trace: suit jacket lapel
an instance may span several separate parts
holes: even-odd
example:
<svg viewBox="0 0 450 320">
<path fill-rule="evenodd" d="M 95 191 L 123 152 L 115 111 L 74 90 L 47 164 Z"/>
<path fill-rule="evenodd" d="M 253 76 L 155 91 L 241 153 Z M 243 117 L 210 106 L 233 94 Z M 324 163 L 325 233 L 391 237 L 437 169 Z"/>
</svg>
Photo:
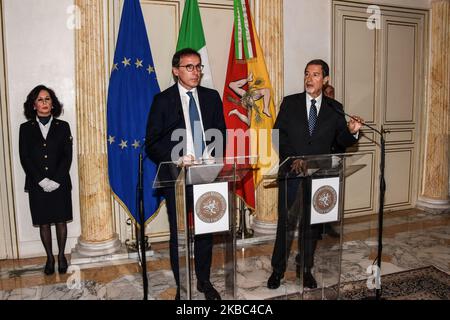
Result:
<svg viewBox="0 0 450 320">
<path fill-rule="evenodd" d="M 205 98 L 204 94 L 204 90 L 203 87 L 198 86 L 197 89 L 198 96 L 200 107 L 201 117 L 204 129 L 204 130 L 208 130 L 206 129 L 209 128 L 208 124 L 210 123 L 209 120 L 209 114 L 207 104 L 208 103 Z"/>
<path fill-rule="evenodd" d="M 48 140 L 51 139 L 54 134 L 54 132 L 58 130 L 59 122 L 57 119 L 53 118 L 51 123 L 50 126 L 49 130 L 47 134 L 47 138 L 44 140 Z"/>
<path fill-rule="evenodd" d="M 323 125 L 327 122 L 326 121 L 330 119 L 330 112 L 332 111 L 329 105 L 328 104 L 327 98 L 323 95 L 320 109 L 315 128 L 313 135 L 323 128 L 327 126 Z"/>
<path fill-rule="evenodd" d="M 173 105 L 174 106 L 173 115 L 181 115 L 182 123 L 182 127 L 185 128 L 185 122 L 184 115 L 182 107 L 182 103 L 181 101 L 180 94 L 177 83 L 171 87 L 171 93 L 170 97 L 171 101 L 171 105 Z"/>
<path fill-rule="evenodd" d="M 39 124 L 37 120 L 33 120 L 32 122 L 32 126 L 33 128 L 34 134 L 36 137 L 40 137 L 41 142 L 42 141 L 46 141 L 45 140 L 40 129 L 40 128 Z"/>
</svg>

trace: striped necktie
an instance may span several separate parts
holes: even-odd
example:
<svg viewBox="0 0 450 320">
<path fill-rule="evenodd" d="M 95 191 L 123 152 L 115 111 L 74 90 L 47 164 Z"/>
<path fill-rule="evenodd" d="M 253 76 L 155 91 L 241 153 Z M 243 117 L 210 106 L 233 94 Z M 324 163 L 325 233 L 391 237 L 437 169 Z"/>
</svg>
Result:
<svg viewBox="0 0 450 320">
<path fill-rule="evenodd" d="M 310 110 L 308 123 L 310 136 L 312 136 L 317 120 L 317 109 L 315 105 L 316 101 L 315 99 L 311 99 L 311 106 Z"/>
<path fill-rule="evenodd" d="M 196 103 L 194 98 L 192 92 L 188 91 L 187 94 L 190 98 L 189 103 L 189 115 L 192 135 L 194 147 L 195 159 L 202 157 L 204 149 L 203 133 L 201 127 L 200 119 Z"/>
</svg>

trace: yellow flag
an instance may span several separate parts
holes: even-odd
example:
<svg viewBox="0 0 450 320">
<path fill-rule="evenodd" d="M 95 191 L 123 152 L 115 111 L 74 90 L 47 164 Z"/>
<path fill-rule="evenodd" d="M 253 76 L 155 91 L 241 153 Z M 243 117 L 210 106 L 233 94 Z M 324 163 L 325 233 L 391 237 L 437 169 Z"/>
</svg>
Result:
<svg viewBox="0 0 450 320">
<path fill-rule="evenodd" d="M 251 22 L 254 33 L 254 37 L 256 53 L 256 57 L 247 61 L 249 81 L 249 87 L 251 88 L 253 100 L 256 105 L 255 112 L 251 112 L 251 128 L 253 132 L 251 140 L 251 150 L 250 154 L 254 155 L 258 155 L 258 169 L 255 174 L 255 186 L 257 187 L 262 180 L 262 176 L 270 170 L 278 162 L 278 157 L 272 146 L 272 129 L 276 119 L 276 110 L 274 102 L 274 92 L 271 84 L 260 42 L 252 19 Z"/>
</svg>

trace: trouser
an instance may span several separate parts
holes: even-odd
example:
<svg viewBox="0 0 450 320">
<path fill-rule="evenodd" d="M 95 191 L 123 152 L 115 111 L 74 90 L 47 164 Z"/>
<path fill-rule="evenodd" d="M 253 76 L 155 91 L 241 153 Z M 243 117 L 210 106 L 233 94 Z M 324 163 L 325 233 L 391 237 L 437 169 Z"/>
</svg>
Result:
<svg viewBox="0 0 450 320">
<path fill-rule="evenodd" d="M 286 272 L 286 267 L 295 233 L 298 229 L 298 246 L 299 252 L 296 257 L 296 263 L 300 265 L 303 257 L 303 264 L 306 271 L 310 271 L 314 264 L 314 255 L 317 243 L 320 236 L 320 226 L 315 225 L 311 226 L 309 220 L 310 205 L 311 187 L 311 178 L 295 178 L 293 179 L 284 179 L 279 181 L 278 214 L 277 233 L 271 263 L 274 271 L 280 274 Z"/>
<path fill-rule="evenodd" d="M 166 205 L 168 214 L 170 231 L 170 239 L 169 243 L 170 247 L 170 260 L 171 266 L 177 286 L 180 286 L 179 267 L 178 245 L 177 228 L 177 221 L 175 193 L 174 188 L 167 188 L 163 193 L 164 198 L 166 199 Z M 213 241 L 212 234 L 196 235 L 194 239 L 195 270 L 198 281 L 209 281 L 210 277 L 210 270 L 212 259 L 212 253 Z M 187 211 L 192 210 L 193 204 L 192 187 L 188 187 L 186 190 L 186 195 Z"/>
</svg>

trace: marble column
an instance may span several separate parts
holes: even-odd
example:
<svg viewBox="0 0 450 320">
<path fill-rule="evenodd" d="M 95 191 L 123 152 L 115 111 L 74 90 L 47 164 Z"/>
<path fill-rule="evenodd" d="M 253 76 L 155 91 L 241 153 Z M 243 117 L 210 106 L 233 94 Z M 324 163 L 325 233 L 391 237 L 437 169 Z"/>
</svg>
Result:
<svg viewBox="0 0 450 320">
<path fill-rule="evenodd" d="M 428 93 L 426 140 L 426 145 L 424 159 L 424 172 L 421 193 L 418 200 L 417 207 L 436 212 L 450 212 L 449 185 L 449 171 L 450 101 L 450 53 L 450 0 L 440 0 L 436 1 L 432 1 L 431 16 L 431 46 L 430 71 Z"/>
<path fill-rule="evenodd" d="M 284 48 L 283 25 L 283 0 L 272 0 L 270 1 L 255 1 L 254 16 L 257 30 L 274 92 L 274 102 L 278 112 L 279 106 L 283 97 L 284 79 Z M 256 191 L 256 215 L 253 221 L 253 228 L 257 233 L 270 234 L 275 233 L 278 213 L 277 206 L 278 198 L 278 189 L 266 181 L 262 181 Z"/>
<path fill-rule="evenodd" d="M 84 256 L 99 256 L 112 254 L 120 248 L 121 244 L 114 230 L 110 188 L 108 183 L 107 164 L 106 129 L 106 80 L 104 36 L 104 14 L 103 1 L 91 0 L 76 0 L 75 3 L 81 11 L 80 27 L 76 32 L 76 100 L 77 122 L 77 138 L 79 173 L 81 234 L 74 252 Z"/>
</svg>

